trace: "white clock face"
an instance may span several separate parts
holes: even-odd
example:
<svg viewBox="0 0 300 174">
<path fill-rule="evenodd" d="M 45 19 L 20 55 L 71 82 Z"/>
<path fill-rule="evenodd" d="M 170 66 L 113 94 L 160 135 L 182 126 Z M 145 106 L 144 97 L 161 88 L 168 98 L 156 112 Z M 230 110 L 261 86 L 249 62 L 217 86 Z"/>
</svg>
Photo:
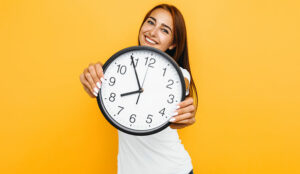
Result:
<svg viewBox="0 0 300 174">
<path fill-rule="evenodd" d="M 183 77 L 179 68 L 164 55 L 152 49 L 140 49 L 136 49 L 124 51 L 119 55 L 115 55 L 103 66 L 104 70 L 104 77 L 98 98 L 98 103 L 105 117 L 116 127 L 122 131 L 137 135 L 150 134 L 161 130 L 169 125 L 169 120 L 176 109 L 176 105 L 181 102 L 185 94 Z"/>
</svg>

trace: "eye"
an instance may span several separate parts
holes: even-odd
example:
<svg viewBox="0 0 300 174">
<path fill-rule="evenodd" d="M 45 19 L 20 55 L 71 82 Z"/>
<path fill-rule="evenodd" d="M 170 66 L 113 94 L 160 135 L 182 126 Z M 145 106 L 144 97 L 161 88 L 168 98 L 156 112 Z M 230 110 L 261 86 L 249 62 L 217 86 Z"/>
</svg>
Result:
<svg viewBox="0 0 300 174">
<path fill-rule="evenodd" d="M 154 22 L 150 20 L 149 20 L 146 22 L 150 24 L 153 25 L 154 25 Z"/>
<path fill-rule="evenodd" d="M 164 29 L 161 30 L 167 34 L 169 34 L 168 30 Z"/>
</svg>

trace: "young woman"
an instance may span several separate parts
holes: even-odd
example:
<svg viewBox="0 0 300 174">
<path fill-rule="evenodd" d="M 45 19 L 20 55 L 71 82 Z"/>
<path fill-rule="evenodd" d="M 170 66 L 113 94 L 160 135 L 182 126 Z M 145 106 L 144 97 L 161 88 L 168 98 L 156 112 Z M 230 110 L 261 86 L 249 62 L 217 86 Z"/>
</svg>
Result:
<svg viewBox="0 0 300 174">
<path fill-rule="evenodd" d="M 197 93 L 190 69 L 187 45 L 187 40 L 185 23 L 182 15 L 176 7 L 166 4 L 162 4 L 155 7 L 148 12 L 145 17 L 140 28 L 138 39 L 139 45 L 154 47 L 169 54 L 180 66 L 184 76 L 187 88 L 186 99 L 180 103 L 177 111 L 177 115 L 170 119 L 172 123 L 169 127 L 155 134 L 146 136 L 137 136 L 131 135 L 118 131 L 119 137 L 118 172 L 118 174 L 193 174 L 193 169 L 191 159 L 188 153 L 184 148 L 178 136 L 177 129 L 186 127 L 195 123 L 195 115 L 197 103 Z M 80 80 L 86 92 L 92 97 L 96 97 L 101 86 L 101 78 L 103 78 L 103 70 L 100 62 L 89 65 L 80 76 Z"/>
</svg>

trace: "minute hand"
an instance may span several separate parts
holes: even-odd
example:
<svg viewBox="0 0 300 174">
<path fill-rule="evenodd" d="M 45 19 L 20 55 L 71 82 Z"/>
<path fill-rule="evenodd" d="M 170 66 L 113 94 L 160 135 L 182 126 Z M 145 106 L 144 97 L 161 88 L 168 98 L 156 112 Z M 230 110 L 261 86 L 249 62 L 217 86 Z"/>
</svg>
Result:
<svg viewBox="0 0 300 174">
<path fill-rule="evenodd" d="M 141 89 L 141 88 L 140 84 L 136 70 L 136 68 L 134 62 L 133 57 L 131 54 L 131 58 L 134 69 L 135 74 L 137 81 L 139 89 L 140 91 Z"/>
</svg>

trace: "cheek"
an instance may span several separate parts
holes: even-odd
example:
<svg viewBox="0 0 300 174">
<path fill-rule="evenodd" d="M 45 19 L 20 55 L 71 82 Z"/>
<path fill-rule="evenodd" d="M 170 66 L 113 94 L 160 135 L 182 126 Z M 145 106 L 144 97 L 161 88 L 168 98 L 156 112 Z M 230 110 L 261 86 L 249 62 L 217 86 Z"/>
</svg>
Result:
<svg viewBox="0 0 300 174">
<path fill-rule="evenodd" d="M 164 47 L 168 48 L 172 43 L 172 37 L 171 37 L 168 35 L 162 34 L 160 38 L 161 38 L 161 42 Z"/>
<path fill-rule="evenodd" d="M 142 33 L 150 29 L 151 27 L 145 23 L 144 23 L 141 28 L 140 32 L 142 32 Z"/>
<path fill-rule="evenodd" d="M 141 40 L 142 32 L 143 31 L 140 31 L 138 36 L 139 38 L 139 40 Z"/>
<path fill-rule="evenodd" d="M 139 37 L 139 42 L 141 42 L 143 38 L 143 34 L 144 32 L 142 28 L 141 29 L 139 32 L 138 39 Z"/>
<path fill-rule="evenodd" d="M 142 35 L 143 37 L 143 34 L 147 31 L 147 27 L 146 27 L 143 25 L 140 30 L 139 33 L 140 40 Z"/>
</svg>

